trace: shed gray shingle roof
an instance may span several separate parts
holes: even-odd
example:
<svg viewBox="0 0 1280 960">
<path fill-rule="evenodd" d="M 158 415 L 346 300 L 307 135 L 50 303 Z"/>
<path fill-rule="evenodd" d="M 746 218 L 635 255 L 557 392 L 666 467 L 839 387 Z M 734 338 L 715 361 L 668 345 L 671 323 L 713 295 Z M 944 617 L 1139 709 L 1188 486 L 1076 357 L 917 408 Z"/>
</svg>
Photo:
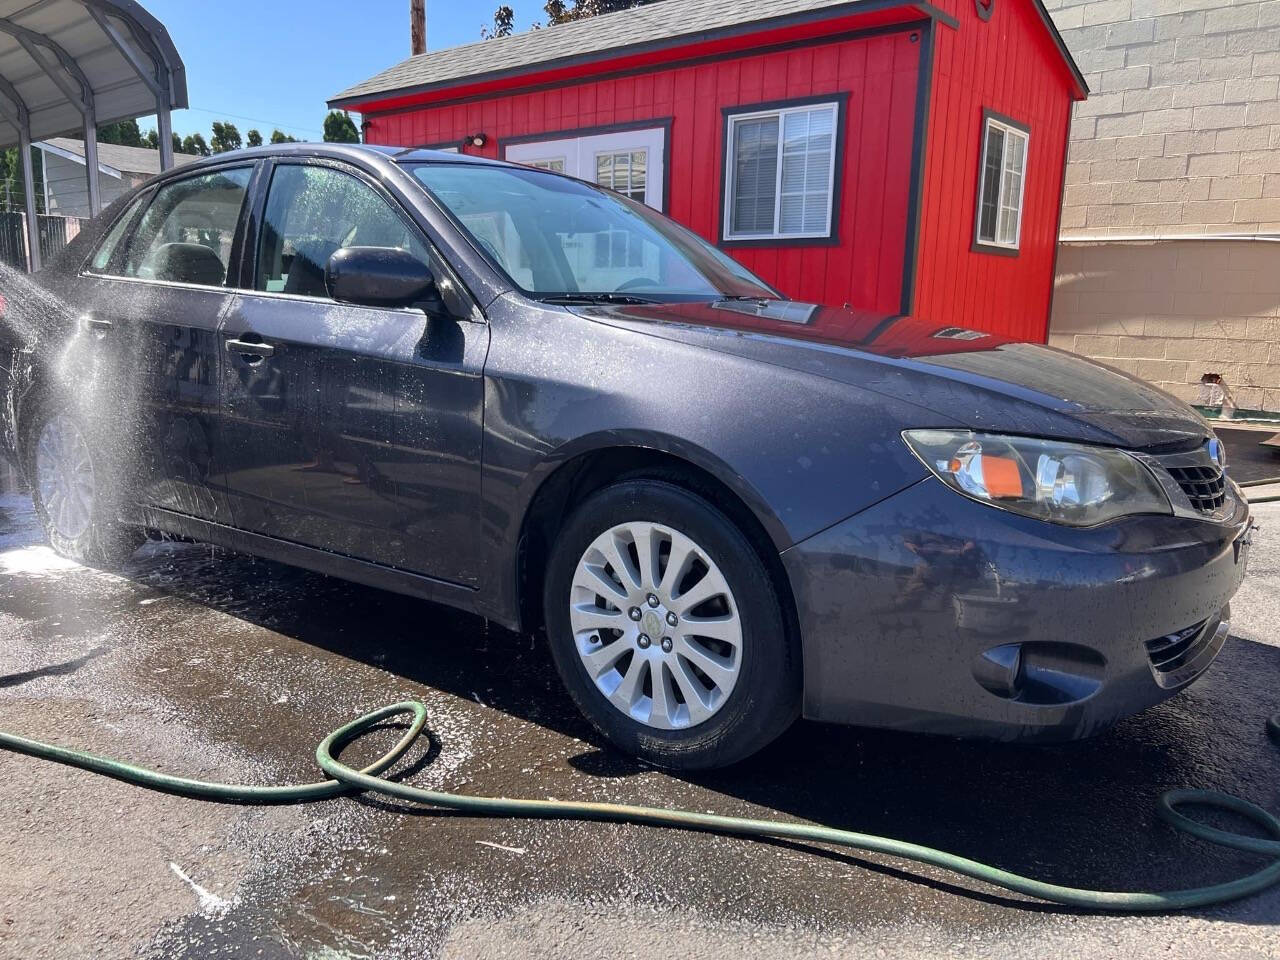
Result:
<svg viewBox="0 0 1280 960">
<path fill-rule="evenodd" d="M 100 164 L 122 172 L 152 175 L 160 173 L 160 153 L 156 150 L 110 144 L 98 143 L 98 159 Z M 52 147 L 74 155 L 83 161 L 84 155 L 84 142 L 78 139 L 58 137 L 41 141 Z M 194 156 L 175 153 L 174 160 L 176 167 L 194 162 L 201 158 Z"/>
<path fill-rule="evenodd" d="M 501 38 L 490 39 L 412 57 L 334 96 L 329 106 L 347 105 L 394 91 L 444 85 L 466 78 L 502 73 L 537 65 L 549 66 L 558 61 L 598 54 L 614 49 L 681 40 L 696 41 L 700 35 L 781 18 L 811 15 L 818 19 L 867 5 L 869 0 L 664 0 L 656 3 Z"/>
</svg>

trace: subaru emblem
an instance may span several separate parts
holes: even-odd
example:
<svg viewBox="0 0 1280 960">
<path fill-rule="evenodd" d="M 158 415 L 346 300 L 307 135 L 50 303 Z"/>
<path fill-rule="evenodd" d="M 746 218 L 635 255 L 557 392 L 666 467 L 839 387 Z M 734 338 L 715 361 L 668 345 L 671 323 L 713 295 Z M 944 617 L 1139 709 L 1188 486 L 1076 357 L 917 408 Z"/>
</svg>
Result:
<svg viewBox="0 0 1280 960">
<path fill-rule="evenodd" d="M 1218 438 L 1214 437 L 1207 443 L 1207 451 L 1210 457 L 1219 468 L 1225 471 L 1226 467 L 1226 450 L 1224 445 Z"/>
</svg>

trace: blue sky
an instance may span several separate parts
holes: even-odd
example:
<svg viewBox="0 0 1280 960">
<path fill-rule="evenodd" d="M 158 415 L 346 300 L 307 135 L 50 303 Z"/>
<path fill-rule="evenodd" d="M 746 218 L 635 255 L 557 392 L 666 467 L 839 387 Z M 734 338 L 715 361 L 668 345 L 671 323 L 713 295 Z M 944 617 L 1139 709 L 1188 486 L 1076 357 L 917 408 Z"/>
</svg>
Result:
<svg viewBox="0 0 1280 960">
<path fill-rule="evenodd" d="M 320 139 L 327 98 L 409 56 L 409 0 L 221 0 L 218 4 L 194 3 L 190 0 L 142 0 L 144 6 L 166 25 L 187 67 L 190 110 L 174 113 L 174 130 L 183 135 L 199 131 L 208 139 L 213 120 L 230 119 L 243 134 L 255 126 L 268 136 L 275 126 L 302 139 Z M 435 50 L 480 39 L 480 29 L 490 18 L 499 0 L 427 0 L 428 50 Z M 544 18 L 540 0 L 508 0 L 515 11 L 519 31 Z M 151 117 L 139 121 L 144 130 L 155 123 Z"/>
</svg>

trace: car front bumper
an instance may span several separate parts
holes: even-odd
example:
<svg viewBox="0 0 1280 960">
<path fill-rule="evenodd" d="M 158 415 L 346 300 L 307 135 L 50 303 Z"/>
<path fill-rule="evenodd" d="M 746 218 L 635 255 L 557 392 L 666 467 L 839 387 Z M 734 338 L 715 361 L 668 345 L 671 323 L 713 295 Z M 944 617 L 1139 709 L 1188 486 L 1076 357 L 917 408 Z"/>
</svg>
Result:
<svg viewBox="0 0 1280 960">
<path fill-rule="evenodd" d="M 1034 520 L 974 502 L 929 478 L 786 550 L 782 556 L 794 591 L 802 637 L 805 680 L 804 715 L 818 720 L 986 738 L 1060 740 L 1087 737 L 1174 694 L 1204 672 L 1225 639 L 1229 605 L 1245 574 L 1252 523 L 1247 505 L 1232 484 L 1227 485 L 1234 507 L 1222 522 L 1163 516 L 1130 517 L 1094 528 L 1073 528 Z"/>
</svg>

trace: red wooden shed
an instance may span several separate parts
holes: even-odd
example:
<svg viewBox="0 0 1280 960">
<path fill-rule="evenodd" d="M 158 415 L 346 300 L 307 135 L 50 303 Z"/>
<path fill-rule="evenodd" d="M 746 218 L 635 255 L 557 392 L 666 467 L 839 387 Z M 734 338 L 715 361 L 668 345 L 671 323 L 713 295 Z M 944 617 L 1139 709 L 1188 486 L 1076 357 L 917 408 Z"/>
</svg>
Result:
<svg viewBox="0 0 1280 960">
<path fill-rule="evenodd" d="M 797 299 L 919 316 L 1021 339 L 1046 339 L 1072 101 L 1086 96 L 1086 84 L 1039 0 L 664 0 L 627 11 L 416 56 L 336 96 L 329 106 L 360 112 L 367 142 L 457 150 L 547 167 L 599 182 L 659 208 L 726 250 L 775 286 Z M 596 256 L 626 256 L 604 244 Z"/>
</svg>

